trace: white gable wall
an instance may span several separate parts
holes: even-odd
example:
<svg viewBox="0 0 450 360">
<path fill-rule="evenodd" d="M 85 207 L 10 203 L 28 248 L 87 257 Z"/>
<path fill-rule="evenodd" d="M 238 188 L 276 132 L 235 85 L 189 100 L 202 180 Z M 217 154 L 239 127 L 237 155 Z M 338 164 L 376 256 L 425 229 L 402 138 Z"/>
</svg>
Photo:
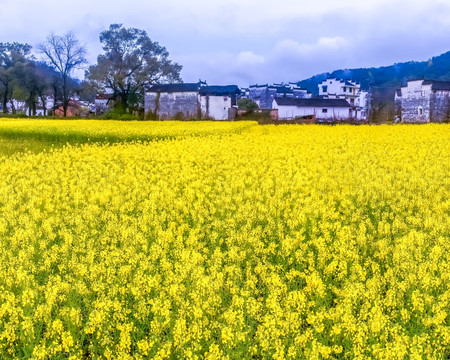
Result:
<svg viewBox="0 0 450 360">
<path fill-rule="evenodd" d="M 227 111 L 232 107 L 231 102 L 231 97 L 227 96 L 214 96 L 210 95 L 208 96 L 201 96 L 200 99 L 201 109 L 202 113 L 202 117 L 209 118 L 216 120 L 228 120 L 229 116 Z"/>
<path fill-rule="evenodd" d="M 335 79 L 328 79 L 319 84 L 319 95 L 340 95 L 342 91 L 342 88 L 343 84 L 339 81 Z M 324 86 L 326 86 L 326 91 L 324 91 Z"/>
<path fill-rule="evenodd" d="M 318 85 L 319 91 L 319 95 L 323 96 L 327 98 L 341 98 L 345 99 L 353 106 L 355 105 L 356 99 L 360 90 L 360 85 L 354 83 L 350 81 L 339 80 L 332 78 L 334 79 L 327 79 Z M 347 85 L 346 82 L 353 85 Z M 326 91 L 324 91 L 324 87 L 326 87 Z"/>
</svg>

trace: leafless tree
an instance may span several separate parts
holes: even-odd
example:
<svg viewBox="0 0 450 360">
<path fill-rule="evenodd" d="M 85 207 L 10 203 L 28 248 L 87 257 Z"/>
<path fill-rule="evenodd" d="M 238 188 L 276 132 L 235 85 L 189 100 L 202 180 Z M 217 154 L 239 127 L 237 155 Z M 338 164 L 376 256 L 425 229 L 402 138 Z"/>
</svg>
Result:
<svg viewBox="0 0 450 360">
<path fill-rule="evenodd" d="M 44 43 L 38 45 L 38 50 L 45 55 L 48 64 L 52 66 L 61 75 L 62 91 L 62 102 L 64 117 L 66 117 L 70 99 L 73 94 L 73 81 L 70 80 L 74 70 L 82 68 L 86 61 L 86 48 L 79 41 L 73 33 L 70 32 L 61 36 L 53 34 L 49 35 Z"/>
</svg>

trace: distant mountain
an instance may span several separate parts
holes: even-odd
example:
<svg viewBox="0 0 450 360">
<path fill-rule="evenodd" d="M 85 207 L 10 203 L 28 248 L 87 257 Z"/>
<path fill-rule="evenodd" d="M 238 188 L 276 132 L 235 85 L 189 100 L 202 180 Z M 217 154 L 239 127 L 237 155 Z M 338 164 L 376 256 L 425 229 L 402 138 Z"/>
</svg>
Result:
<svg viewBox="0 0 450 360">
<path fill-rule="evenodd" d="M 352 80 L 360 83 L 362 88 L 367 90 L 370 86 L 386 88 L 397 88 L 405 84 L 407 80 L 423 78 L 445 81 L 450 81 L 450 51 L 438 56 L 434 57 L 428 61 L 397 63 L 393 65 L 376 68 L 365 68 L 337 70 L 330 73 L 325 73 L 317 75 L 305 80 L 298 82 L 299 85 L 309 90 L 314 94 L 318 94 L 318 84 L 322 82 L 325 78 L 333 77 L 341 79 Z"/>
<path fill-rule="evenodd" d="M 318 84 L 329 77 L 348 80 L 352 80 L 360 83 L 363 90 L 372 89 L 373 109 L 382 120 L 392 118 L 394 111 L 394 97 L 395 89 L 400 87 L 406 84 L 407 80 L 423 78 L 444 81 L 450 81 L 450 51 L 441 55 L 434 57 L 427 61 L 419 62 L 413 62 L 397 63 L 393 65 L 376 68 L 345 69 L 317 75 L 305 80 L 298 82 L 298 85 L 310 91 L 316 96 L 318 93 Z"/>
</svg>

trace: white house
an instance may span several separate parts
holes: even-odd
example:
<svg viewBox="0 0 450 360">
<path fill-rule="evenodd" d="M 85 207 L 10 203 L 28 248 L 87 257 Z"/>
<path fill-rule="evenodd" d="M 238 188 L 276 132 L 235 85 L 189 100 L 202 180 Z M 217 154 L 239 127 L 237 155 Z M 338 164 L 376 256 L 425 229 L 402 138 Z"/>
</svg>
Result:
<svg viewBox="0 0 450 360">
<path fill-rule="evenodd" d="M 274 109 L 278 109 L 278 116 L 280 120 L 292 120 L 304 117 L 315 117 L 316 119 L 337 120 L 345 120 L 352 117 L 352 106 L 344 99 L 334 99 L 312 98 L 307 99 L 285 98 L 275 98 L 272 105 Z"/>
<path fill-rule="evenodd" d="M 367 118 L 370 104 L 369 93 L 361 90 L 360 84 L 349 80 L 344 80 L 333 78 L 328 78 L 318 85 L 319 89 L 319 96 L 328 99 L 346 99 L 353 108 L 352 117 L 362 121 Z"/>
<path fill-rule="evenodd" d="M 206 119 L 221 120 L 231 120 L 236 117 L 237 109 L 237 100 L 236 98 L 240 91 L 238 87 L 234 85 L 229 85 L 227 86 L 205 86 L 201 87 L 199 92 L 200 98 L 200 103 L 202 118 Z"/>
<path fill-rule="evenodd" d="M 272 85 L 265 84 L 263 85 L 252 85 L 247 89 L 245 89 L 245 93 L 240 97 L 245 97 L 250 99 L 256 103 L 260 109 L 272 109 L 272 105 L 274 98 L 278 97 L 297 98 L 311 98 L 312 94 L 305 89 L 298 86 L 297 83 L 291 83 L 287 84 L 281 83 L 276 83 Z"/>
<path fill-rule="evenodd" d="M 354 116 L 357 120 L 365 120 L 369 117 L 370 99 L 369 92 L 363 91 L 360 90 L 357 95 L 359 95 L 358 96 L 355 101 Z"/>
<path fill-rule="evenodd" d="M 105 113 L 109 108 L 111 104 L 111 102 L 112 94 L 97 94 L 95 100 L 95 112 L 97 115 Z"/>
<path fill-rule="evenodd" d="M 36 116 L 45 116 L 46 114 L 46 108 L 45 110 L 43 106 L 36 106 Z"/>
<path fill-rule="evenodd" d="M 319 84 L 319 96 L 327 98 L 343 98 L 347 100 L 351 105 L 355 105 L 356 99 L 358 96 L 357 94 L 360 89 L 360 85 L 346 80 L 342 80 L 334 78 L 330 78 L 325 80 Z"/>
<path fill-rule="evenodd" d="M 152 85 L 146 89 L 145 98 L 145 111 L 148 116 L 153 116 L 158 119 L 164 120 L 169 119 L 200 119 L 223 120 L 234 120 L 237 113 L 236 100 L 240 91 L 238 87 L 234 85 L 222 86 L 208 86 L 203 82 L 197 83 L 171 84 Z"/>
</svg>

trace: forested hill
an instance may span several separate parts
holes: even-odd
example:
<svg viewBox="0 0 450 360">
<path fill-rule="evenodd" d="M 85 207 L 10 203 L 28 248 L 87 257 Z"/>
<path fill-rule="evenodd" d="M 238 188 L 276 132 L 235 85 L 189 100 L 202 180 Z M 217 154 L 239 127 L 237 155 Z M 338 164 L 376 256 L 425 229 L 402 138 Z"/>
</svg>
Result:
<svg viewBox="0 0 450 360">
<path fill-rule="evenodd" d="M 325 73 L 314 76 L 311 78 L 298 82 L 299 85 L 309 90 L 314 94 L 318 94 L 318 84 L 328 77 L 333 77 L 343 79 L 349 79 L 361 83 L 362 89 L 368 89 L 370 84 L 375 87 L 379 88 L 394 89 L 399 87 L 410 79 L 422 78 L 446 81 L 450 81 L 450 51 L 435 57 L 427 61 L 398 63 L 390 66 L 375 68 L 365 68 L 337 70 L 330 73 Z"/>
</svg>

